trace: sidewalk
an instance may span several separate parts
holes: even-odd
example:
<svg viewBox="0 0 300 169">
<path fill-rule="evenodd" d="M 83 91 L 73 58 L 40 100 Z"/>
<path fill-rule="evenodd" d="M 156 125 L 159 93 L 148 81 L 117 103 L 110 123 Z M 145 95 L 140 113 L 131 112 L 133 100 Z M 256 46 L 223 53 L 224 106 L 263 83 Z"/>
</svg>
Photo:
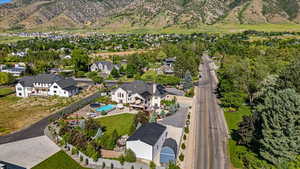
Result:
<svg viewBox="0 0 300 169">
<path fill-rule="evenodd" d="M 184 161 L 185 162 L 181 163 L 181 168 L 184 169 L 194 169 L 195 153 L 196 149 L 195 145 L 196 135 L 195 136 L 196 128 L 196 114 L 195 110 L 196 104 L 196 100 L 198 87 L 195 87 L 195 95 L 193 99 L 193 103 L 190 116 L 190 128 L 189 126 L 190 131 L 188 135 L 187 134 L 186 147 L 184 154 Z"/>
</svg>

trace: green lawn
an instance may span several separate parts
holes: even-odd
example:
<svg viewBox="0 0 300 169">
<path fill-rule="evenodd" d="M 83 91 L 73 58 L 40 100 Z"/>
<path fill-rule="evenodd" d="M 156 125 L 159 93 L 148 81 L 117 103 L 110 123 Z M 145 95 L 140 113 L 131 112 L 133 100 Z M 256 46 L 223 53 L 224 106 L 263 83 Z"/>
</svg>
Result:
<svg viewBox="0 0 300 169">
<path fill-rule="evenodd" d="M 238 111 L 234 112 L 226 112 L 225 110 L 225 116 L 229 130 L 232 131 L 234 129 L 238 129 L 238 123 L 242 121 L 242 117 L 246 115 L 250 115 L 251 114 L 250 107 L 246 106 L 241 106 L 243 107 L 240 107 Z"/>
<path fill-rule="evenodd" d="M 55 154 L 39 164 L 33 167 L 32 169 L 88 169 L 81 166 L 64 152 L 65 151 L 59 151 L 59 152 Z"/>
<path fill-rule="evenodd" d="M 97 119 L 101 126 L 104 126 L 106 130 L 105 133 L 105 134 L 110 135 L 113 131 L 115 128 L 119 136 L 130 134 L 130 130 L 134 121 L 135 115 L 133 114 L 126 113 L 124 114 L 117 115 L 111 116 L 109 116 Z"/>
<path fill-rule="evenodd" d="M 9 94 L 15 91 L 10 88 L 0 88 L 0 96 L 4 96 Z"/>
</svg>

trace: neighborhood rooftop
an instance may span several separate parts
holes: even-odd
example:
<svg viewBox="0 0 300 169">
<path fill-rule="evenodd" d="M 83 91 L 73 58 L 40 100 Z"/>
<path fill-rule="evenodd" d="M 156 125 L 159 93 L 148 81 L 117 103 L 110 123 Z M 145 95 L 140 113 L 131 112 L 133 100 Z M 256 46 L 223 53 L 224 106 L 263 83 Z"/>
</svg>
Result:
<svg viewBox="0 0 300 169">
<path fill-rule="evenodd" d="M 166 127 L 162 125 L 155 123 L 145 123 L 147 124 L 143 124 L 133 135 L 129 137 L 127 141 L 132 141 L 139 140 L 153 146 L 153 145 L 157 144 L 156 143 L 159 139 L 166 129 Z"/>
<path fill-rule="evenodd" d="M 128 92 L 132 94 L 137 93 L 143 95 L 149 94 L 150 95 L 155 95 L 160 96 L 165 94 L 164 87 L 160 85 L 157 85 L 153 83 L 149 83 L 139 80 L 138 80 L 131 82 L 122 84 L 120 87 L 121 88 Z M 155 88 L 156 86 L 156 90 Z"/>
<path fill-rule="evenodd" d="M 76 82 L 71 78 L 64 78 L 63 76 L 50 74 L 38 74 L 40 75 L 32 76 L 26 76 L 21 79 L 20 78 L 20 83 L 25 87 L 32 87 L 33 85 L 33 83 L 37 83 L 50 84 L 57 83 L 60 87 L 64 89 L 69 88 L 76 85 Z"/>
</svg>

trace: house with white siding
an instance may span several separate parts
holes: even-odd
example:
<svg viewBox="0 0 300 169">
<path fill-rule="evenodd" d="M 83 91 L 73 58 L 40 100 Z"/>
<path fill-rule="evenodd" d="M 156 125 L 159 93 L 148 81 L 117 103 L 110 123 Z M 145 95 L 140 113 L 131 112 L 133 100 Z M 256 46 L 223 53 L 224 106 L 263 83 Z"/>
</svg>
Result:
<svg viewBox="0 0 300 169">
<path fill-rule="evenodd" d="M 120 66 L 112 63 L 113 62 L 105 61 L 99 61 L 101 62 L 97 62 L 91 65 L 90 67 L 90 71 L 98 71 L 109 75 L 114 68 L 118 70 L 119 70 Z"/>
<path fill-rule="evenodd" d="M 26 76 L 19 80 L 15 87 L 16 87 L 16 96 L 20 97 L 41 96 L 55 96 L 55 95 L 63 97 L 70 97 L 78 93 L 78 89 L 76 86 L 76 82 L 71 78 L 66 78 L 62 76 L 58 75 L 50 74 L 38 74 L 40 75 L 32 76 Z"/>
<path fill-rule="evenodd" d="M 159 154 L 166 139 L 168 134 L 165 126 L 162 125 L 157 123 L 146 123 L 141 126 L 134 134 L 127 139 L 126 146 L 127 149 L 131 149 L 135 154 L 137 158 L 144 159 L 144 160 L 153 161 L 155 157 Z"/>
<path fill-rule="evenodd" d="M 122 85 L 112 91 L 112 97 L 111 95 L 112 100 L 120 104 L 128 104 L 131 106 L 130 107 L 143 109 L 152 110 L 159 109 L 161 105 L 161 100 L 165 97 L 166 93 L 163 86 L 155 83 L 149 83 L 142 81 L 139 80 L 131 82 L 122 84 Z"/>
</svg>

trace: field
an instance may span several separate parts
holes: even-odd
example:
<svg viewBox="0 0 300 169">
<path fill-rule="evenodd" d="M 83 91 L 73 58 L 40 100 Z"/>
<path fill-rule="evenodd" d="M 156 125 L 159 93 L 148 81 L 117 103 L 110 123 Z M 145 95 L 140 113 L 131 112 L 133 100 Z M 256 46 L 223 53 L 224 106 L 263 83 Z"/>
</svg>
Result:
<svg viewBox="0 0 300 169">
<path fill-rule="evenodd" d="M 0 44 L 4 44 L 11 43 L 23 40 L 31 39 L 32 38 L 26 37 L 22 37 L 8 36 L 0 36 Z"/>
<path fill-rule="evenodd" d="M 127 113 L 125 114 L 116 115 L 112 116 L 109 116 L 97 119 L 97 120 L 100 124 L 100 125 L 105 127 L 105 134 L 109 135 L 116 129 L 117 132 L 119 136 L 125 135 L 130 133 L 131 127 L 134 121 L 135 116 L 136 115 Z"/>
<path fill-rule="evenodd" d="M 60 29 L 60 27 L 54 30 L 63 33 L 81 34 L 82 35 L 88 32 L 94 32 L 111 34 L 126 33 L 164 33 L 172 33 L 185 34 L 189 34 L 197 32 L 216 33 L 234 33 L 241 32 L 247 30 L 253 30 L 271 32 L 275 32 L 282 31 L 280 32 L 290 31 L 295 32 L 300 31 L 300 24 L 216 24 L 212 25 L 202 25 L 188 28 L 186 27 L 174 26 L 166 28 L 152 27 L 132 27 L 128 26 L 114 27 L 94 28 L 76 29 L 68 28 L 64 28 Z M 53 29 L 39 28 L 40 29 L 25 30 L 28 32 L 45 32 L 54 31 Z M 7 33 L 11 32 L 15 33 L 15 31 L 4 31 Z"/>
<path fill-rule="evenodd" d="M 0 97 L 3 96 L 10 94 L 14 92 L 14 90 L 10 88 L 0 88 Z"/>
<path fill-rule="evenodd" d="M 4 97 L 0 97 L 0 135 L 4 135 L 18 130 L 24 128 L 49 115 L 53 113 L 59 109 L 64 107 L 92 93 L 94 91 L 86 91 L 70 98 L 57 97 L 53 96 L 49 97 L 37 97 L 21 98 L 17 97 L 13 94 Z"/>
<path fill-rule="evenodd" d="M 31 169 L 88 169 L 81 166 L 64 152 L 65 151 L 59 151 L 59 152 L 55 154 L 46 160 L 42 162 Z"/>
</svg>

